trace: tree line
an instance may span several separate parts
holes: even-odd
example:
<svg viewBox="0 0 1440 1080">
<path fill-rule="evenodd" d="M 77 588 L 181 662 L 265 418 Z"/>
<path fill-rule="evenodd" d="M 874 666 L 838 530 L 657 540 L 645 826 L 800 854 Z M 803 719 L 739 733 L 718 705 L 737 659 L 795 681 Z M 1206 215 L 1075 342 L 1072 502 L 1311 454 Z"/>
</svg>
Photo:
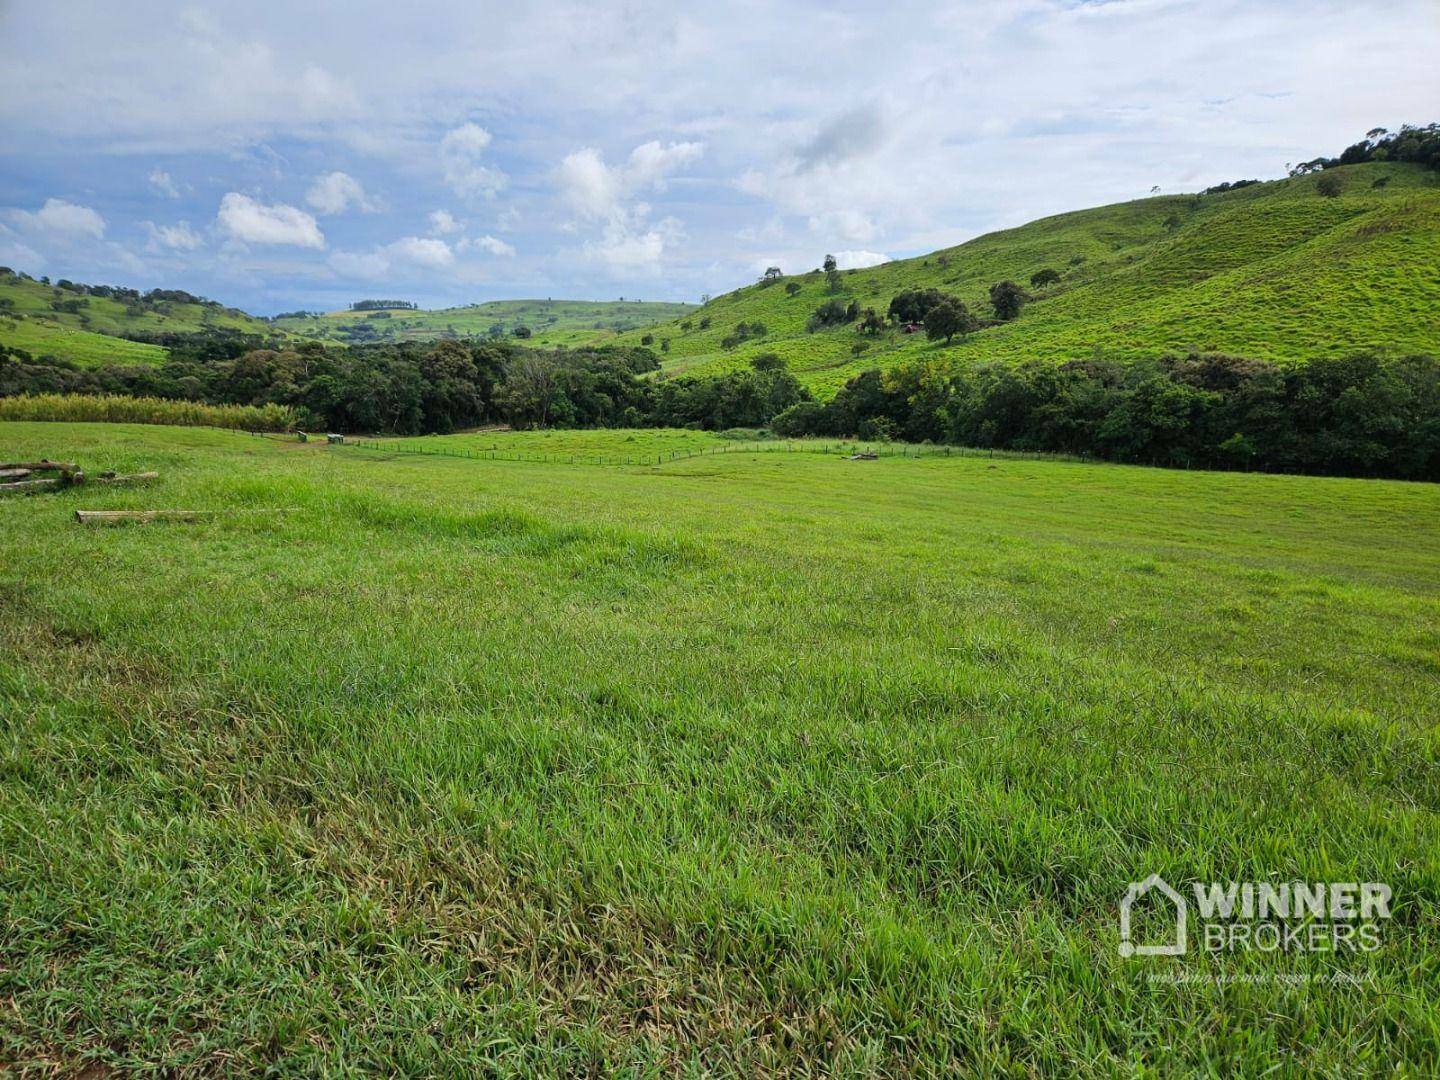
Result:
<svg viewBox="0 0 1440 1080">
<path fill-rule="evenodd" d="M 830 402 L 800 401 L 775 418 L 772 427 L 779 436 L 851 436 L 1059 453 L 1154 465 L 1440 480 L 1440 361 L 1428 356 L 1392 358 L 1364 353 L 1285 366 L 1231 356 L 1192 354 L 1145 361 L 983 362 L 968 366 L 914 362 L 885 371 L 869 370 L 851 379 Z"/>
<path fill-rule="evenodd" d="M 404 343 L 328 348 L 316 341 L 277 349 L 246 335 L 206 333 L 170 343 L 170 358 L 164 365 L 83 367 L 51 358 L 37 361 L 21 350 L 0 346 L 0 397 L 21 394 L 106 394 L 235 405 L 282 405 L 295 409 L 304 427 L 337 431 L 406 434 L 442 433 L 496 422 L 519 427 L 633 427 L 676 426 L 709 429 L 762 425 L 809 394 L 777 359 L 761 356 L 744 369 L 719 376 L 654 380 L 660 362 L 649 348 L 615 346 L 539 351 L 505 340 Z"/>
</svg>

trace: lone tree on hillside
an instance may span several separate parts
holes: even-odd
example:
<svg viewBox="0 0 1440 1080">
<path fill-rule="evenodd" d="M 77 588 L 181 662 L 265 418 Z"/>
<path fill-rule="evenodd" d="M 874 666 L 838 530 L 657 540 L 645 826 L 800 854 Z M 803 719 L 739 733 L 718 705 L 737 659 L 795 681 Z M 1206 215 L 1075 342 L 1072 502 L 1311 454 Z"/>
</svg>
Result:
<svg viewBox="0 0 1440 1080">
<path fill-rule="evenodd" d="M 947 299 L 931 309 L 924 318 L 924 326 L 927 338 L 933 341 L 943 338 L 947 346 L 956 334 L 963 336 L 974 328 L 974 321 L 963 303 L 954 299 Z"/>
<path fill-rule="evenodd" d="M 841 286 L 841 277 L 838 267 L 837 261 L 833 255 L 827 254 L 822 265 L 826 277 L 830 293 L 838 292 Z"/>
<path fill-rule="evenodd" d="M 1029 298 L 1022 288 L 1013 281 L 1006 280 L 992 285 L 989 290 L 990 301 L 997 317 L 1005 322 L 1018 317 L 1024 304 Z"/>
<path fill-rule="evenodd" d="M 1332 173 L 1325 173 L 1316 182 L 1316 192 L 1325 198 L 1335 198 L 1340 194 L 1343 186 L 1339 176 Z"/>
<path fill-rule="evenodd" d="M 765 269 L 759 283 L 763 286 L 768 286 L 780 280 L 783 275 L 781 268 L 777 266 L 770 266 Z"/>
<path fill-rule="evenodd" d="M 1051 268 L 1043 268 L 1032 274 L 1029 280 L 1031 285 L 1038 288 L 1057 283 L 1061 280 L 1061 276 L 1058 271 Z"/>
</svg>

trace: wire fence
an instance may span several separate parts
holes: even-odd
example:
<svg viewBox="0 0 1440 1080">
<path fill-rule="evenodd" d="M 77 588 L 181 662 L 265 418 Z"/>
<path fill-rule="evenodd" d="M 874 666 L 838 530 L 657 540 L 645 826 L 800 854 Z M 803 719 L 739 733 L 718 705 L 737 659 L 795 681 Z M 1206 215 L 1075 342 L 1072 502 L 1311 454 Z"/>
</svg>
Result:
<svg viewBox="0 0 1440 1080">
<path fill-rule="evenodd" d="M 508 450 L 497 447 L 473 448 L 413 445 L 413 439 L 402 445 L 397 441 L 347 437 L 339 446 L 385 455 L 423 456 L 467 460 L 562 465 L 589 465 L 609 467 L 652 467 L 696 458 L 761 453 L 794 453 L 912 459 L 942 457 L 978 458 L 1008 460 L 1085 461 L 1091 460 L 1070 455 L 964 447 L 941 444 L 914 444 L 879 442 L 804 440 L 769 440 L 645 453 L 597 454 Z"/>
</svg>

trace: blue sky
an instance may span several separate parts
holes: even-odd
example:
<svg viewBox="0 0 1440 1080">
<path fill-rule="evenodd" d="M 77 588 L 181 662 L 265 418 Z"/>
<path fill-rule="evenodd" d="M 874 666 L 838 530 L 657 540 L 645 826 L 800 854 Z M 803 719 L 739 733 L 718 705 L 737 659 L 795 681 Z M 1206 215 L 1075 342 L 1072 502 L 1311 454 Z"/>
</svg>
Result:
<svg viewBox="0 0 1440 1080">
<path fill-rule="evenodd" d="M 802 271 L 833 251 L 845 266 L 914 254 L 1055 212 L 1240 178 L 1280 176 L 1286 163 L 1337 151 L 1372 127 L 1440 119 L 1440 5 L 1431 0 L 1384 3 L 1016 0 L 1012 3 L 549 3 L 321 4 L 256 0 L 243 5 L 0 1 L 0 136 L 0 265 L 84 281 L 186 288 L 260 313 L 333 307 L 378 294 L 433 306 L 509 297 L 692 299 L 733 288 L 772 264 Z"/>
</svg>

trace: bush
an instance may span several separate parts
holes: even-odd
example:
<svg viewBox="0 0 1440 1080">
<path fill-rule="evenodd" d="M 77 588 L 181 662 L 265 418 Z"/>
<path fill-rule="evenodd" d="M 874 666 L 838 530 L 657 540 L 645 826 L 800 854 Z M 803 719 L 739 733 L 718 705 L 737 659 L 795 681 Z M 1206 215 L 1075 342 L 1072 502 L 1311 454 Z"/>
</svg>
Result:
<svg viewBox="0 0 1440 1080">
<path fill-rule="evenodd" d="M 816 401 L 802 401 L 792 405 L 775 417 L 770 426 L 776 435 L 787 438 L 802 437 L 827 434 L 826 425 L 829 414 L 825 406 Z"/>
<path fill-rule="evenodd" d="M 848 305 L 840 299 L 830 299 L 819 305 L 808 319 L 806 325 L 807 332 L 815 332 L 822 329 L 855 321 L 859 316 L 858 304 L 852 300 Z"/>
</svg>

